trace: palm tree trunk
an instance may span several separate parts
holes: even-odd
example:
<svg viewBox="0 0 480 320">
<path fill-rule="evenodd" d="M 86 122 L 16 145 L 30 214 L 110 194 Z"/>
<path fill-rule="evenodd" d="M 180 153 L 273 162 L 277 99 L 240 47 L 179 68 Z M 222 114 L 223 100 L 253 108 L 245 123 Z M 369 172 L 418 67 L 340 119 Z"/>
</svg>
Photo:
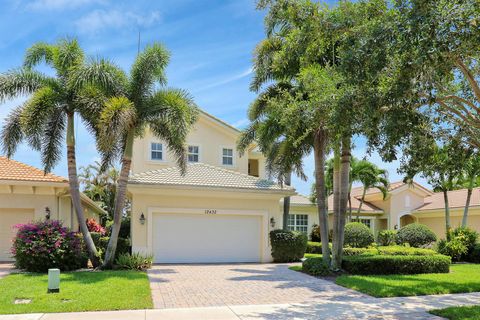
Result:
<svg viewBox="0 0 480 320">
<path fill-rule="evenodd" d="M 462 227 L 467 227 L 468 215 L 469 207 L 473 190 L 473 180 L 472 180 L 469 185 L 469 187 L 467 193 L 467 197 L 463 215 L 462 222 Z"/>
<path fill-rule="evenodd" d="M 117 189 L 115 203 L 114 215 L 110 238 L 107 248 L 102 268 L 111 268 L 114 262 L 120 228 L 121 226 L 121 220 L 125 204 L 128 180 L 131 166 L 133 149 L 134 133 L 132 129 L 127 135 L 126 143 L 122 161 L 122 165 L 117 184 Z"/>
<path fill-rule="evenodd" d="M 349 213 L 349 217 L 348 221 L 351 222 L 352 218 L 352 210 L 351 193 L 352 185 L 352 181 L 350 181 L 349 184 L 348 199 Z"/>
<path fill-rule="evenodd" d="M 334 219 L 336 220 L 334 223 L 333 246 L 332 255 L 332 262 L 331 266 L 333 270 L 337 270 L 341 269 L 343 255 L 344 233 L 346 218 L 348 198 L 350 170 L 351 148 L 350 138 L 348 137 L 342 140 L 341 160 L 340 175 L 340 195 L 338 212 Z"/>
<path fill-rule="evenodd" d="M 446 235 L 447 241 L 450 241 L 450 210 L 449 205 L 448 192 L 447 190 L 443 190 L 444 201 L 445 207 L 445 217 Z"/>
<path fill-rule="evenodd" d="M 87 226 L 86 221 L 81 202 L 80 194 L 77 171 L 76 162 L 75 140 L 74 123 L 74 113 L 68 115 L 66 140 L 67 148 L 67 155 L 68 171 L 70 192 L 73 206 L 74 207 L 78 222 L 91 262 L 94 267 L 98 267 L 100 263 L 97 250 Z"/>
<path fill-rule="evenodd" d="M 284 230 L 288 230 L 288 220 L 290 208 L 290 197 L 286 197 L 284 198 L 283 209 L 283 228 Z M 288 172 L 284 177 L 284 181 L 285 185 L 290 186 L 291 184 L 291 172 Z"/>
<path fill-rule="evenodd" d="M 318 130 L 315 134 L 314 139 L 314 150 L 315 172 L 315 177 L 317 201 L 317 206 L 319 217 L 319 227 L 321 240 L 323 261 L 328 265 L 330 264 L 330 254 L 328 236 L 328 213 L 326 209 L 327 205 L 326 191 L 325 186 L 325 161 L 327 141 L 326 131 L 322 130 Z"/>
<path fill-rule="evenodd" d="M 358 210 L 357 211 L 357 220 L 359 220 L 360 216 L 361 209 L 363 205 L 366 193 L 367 187 L 368 186 L 364 186 L 361 199 Z"/>
</svg>

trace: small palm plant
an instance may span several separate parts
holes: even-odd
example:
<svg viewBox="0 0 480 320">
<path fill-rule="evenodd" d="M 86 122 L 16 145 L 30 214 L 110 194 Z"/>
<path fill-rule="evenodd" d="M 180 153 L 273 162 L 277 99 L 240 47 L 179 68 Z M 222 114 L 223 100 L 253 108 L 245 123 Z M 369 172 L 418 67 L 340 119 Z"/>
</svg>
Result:
<svg viewBox="0 0 480 320">
<path fill-rule="evenodd" d="M 366 160 L 361 160 L 356 163 L 356 174 L 359 180 L 363 186 L 363 190 L 359 206 L 357 210 L 357 221 L 359 218 L 360 213 L 364 202 L 367 189 L 375 188 L 379 190 L 383 194 L 383 198 L 387 197 L 389 183 L 388 178 L 387 171 L 379 168 L 374 164 Z"/>
<path fill-rule="evenodd" d="M 121 70 L 110 64 L 111 73 L 106 84 L 99 83 L 97 87 L 102 87 L 104 91 L 104 106 L 97 125 L 97 143 L 102 153 L 103 162 L 105 166 L 110 164 L 116 159 L 121 158 L 121 167 L 117 187 L 114 210 L 114 217 L 110 238 L 102 267 L 109 268 L 113 266 L 122 216 L 125 206 L 127 184 L 131 167 L 133 144 L 136 137 L 142 136 L 148 127 L 154 136 L 166 142 L 172 154 L 176 157 L 177 163 L 183 173 L 186 169 L 186 137 L 198 116 L 198 109 L 189 94 L 185 90 L 165 88 L 166 81 L 165 70 L 169 60 L 169 52 L 161 45 L 156 43 L 147 47 L 137 56 L 128 76 Z M 93 62 L 83 67 L 80 74 L 94 74 L 103 62 Z M 112 92 L 116 92 L 112 98 Z"/>
<path fill-rule="evenodd" d="M 12 111 L 6 119 L 1 135 L 3 151 L 8 157 L 12 157 L 21 141 L 26 140 L 33 149 L 40 152 L 45 172 L 49 172 L 58 162 L 61 158 L 63 142 L 66 142 L 67 150 L 68 172 L 70 191 L 73 205 L 93 266 L 99 265 L 98 254 L 92 239 L 88 231 L 80 197 L 76 163 L 75 138 L 75 117 L 78 113 L 90 129 L 95 127 L 94 119 L 98 117 L 100 109 L 90 93 L 95 92 L 94 88 L 87 89 L 74 80 L 85 60 L 83 51 L 76 40 L 63 39 L 53 44 L 37 43 L 27 50 L 23 65 L 20 69 L 6 72 L 0 75 L 0 102 L 20 96 L 30 95 L 28 100 Z M 103 73 L 104 64 L 100 64 L 93 74 L 83 75 L 84 83 L 92 82 L 104 83 L 107 75 Z M 49 76 L 33 69 L 43 62 L 54 70 L 56 76 Z"/>
</svg>

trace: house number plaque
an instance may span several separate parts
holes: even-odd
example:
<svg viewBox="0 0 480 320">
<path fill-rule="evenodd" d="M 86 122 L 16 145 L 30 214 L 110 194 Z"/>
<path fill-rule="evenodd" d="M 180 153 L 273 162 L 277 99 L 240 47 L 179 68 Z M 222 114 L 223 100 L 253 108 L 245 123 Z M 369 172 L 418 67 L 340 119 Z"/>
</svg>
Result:
<svg viewBox="0 0 480 320">
<path fill-rule="evenodd" d="M 205 212 L 205 214 L 217 214 L 217 210 L 213 209 L 206 209 Z"/>
</svg>

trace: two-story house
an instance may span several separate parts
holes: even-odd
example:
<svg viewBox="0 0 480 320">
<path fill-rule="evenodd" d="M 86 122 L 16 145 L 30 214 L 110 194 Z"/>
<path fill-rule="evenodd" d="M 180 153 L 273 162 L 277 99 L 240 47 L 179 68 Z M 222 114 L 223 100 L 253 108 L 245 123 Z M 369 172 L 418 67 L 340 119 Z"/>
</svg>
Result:
<svg viewBox="0 0 480 320">
<path fill-rule="evenodd" d="M 182 176 L 167 145 L 147 132 L 142 138 L 135 141 L 132 162 L 132 174 L 127 188 L 132 201 L 132 251 L 153 254 L 156 263 L 251 262 L 267 262 L 271 260 L 269 241 L 269 231 L 282 226 L 282 215 L 279 207 L 281 198 L 296 194 L 293 188 L 281 186 L 265 178 L 265 160 L 262 154 L 252 148 L 241 157 L 236 149 L 236 145 L 240 132 L 232 126 L 202 111 L 198 120 L 187 137 L 188 161 L 186 174 Z"/>
</svg>

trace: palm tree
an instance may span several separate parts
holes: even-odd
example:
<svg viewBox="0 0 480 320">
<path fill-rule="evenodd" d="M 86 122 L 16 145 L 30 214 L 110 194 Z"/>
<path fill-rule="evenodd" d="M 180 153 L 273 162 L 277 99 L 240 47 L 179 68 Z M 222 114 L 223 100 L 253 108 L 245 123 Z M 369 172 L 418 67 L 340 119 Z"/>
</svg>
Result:
<svg viewBox="0 0 480 320">
<path fill-rule="evenodd" d="M 261 152 L 266 156 L 267 164 L 267 170 L 271 176 L 274 176 L 282 183 L 290 187 L 292 171 L 296 172 L 301 178 L 307 179 L 303 171 L 302 156 L 301 152 L 292 152 L 292 141 L 285 136 L 287 131 L 281 108 L 284 103 L 288 103 L 288 95 L 294 94 L 295 88 L 288 83 L 282 82 L 278 82 L 268 87 L 262 92 L 259 95 L 251 105 L 248 112 L 249 119 L 251 123 L 242 133 L 238 141 L 238 149 L 242 155 L 254 143 L 256 143 Z M 290 206 L 290 197 L 285 197 L 283 204 L 283 229 L 288 230 L 288 221 Z"/>
<path fill-rule="evenodd" d="M 361 160 L 356 163 L 356 167 L 358 178 L 358 180 L 362 183 L 363 187 L 362 197 L 361 197 L 359 206 L 357 210 L 357 219 L 358 221 L 361 210 L 363 204 L 365 200 L 366 191 L 369 189 L 374 188 L 378 189 L 383 194 L 383 198 L 387 197 L 388 189 L 388 184 L 389 186 L 387 171 L 379 168 L 374 164 L 366 160 Z"/>
<path fill-rule="evenodd" d="M 97 142 L 102 152 L 104 166 L 111 164 L 116 158 L 121 158 L 121 166 L 116 195 L 112 229 L 102 268 L 110 268 L 114 260 L 123 211 L 125 207 L 126 191 L 131 165 L 133 143 L 135 138 L 143 135 L 147 127 L 158 138 L 165 141 L 183 173 L 186 169 L 186 148 L 185 143 L 187 135 L 198 117 L 198 109 L 189 94 L 185 90 L 165 88 L 166 82 L 165 70 L 169 61 L 169 53 L 162 44 L 154 43 L 138 54 L 128 76 L 121 70 L 110 64 L 110 81 L 103 87 L 111 89 L 104 92 L 104 108 L 99 118 Z M 88 74 L 95 73 L 100 64 L 95 62 L 83 67 L 80 74 Z M 108 94 L 115 91 L 115 96 L 109 98 Z"/>
<path fill-rule="evenodd" d="M 91 103 L 91 93 L 97 90 L 92 87 L 86 88 L 74 80 L 78 74 L 77 72 L 84 64 L 84 54 L 76 40 L 63 39 L 53 44 L 37 43 L 27 50 L 22 68 L 6 72 L 0 75 L 0 97 L 1 101 L 19 96 L 30 95 L 27 101 L 12 111 L 7 118 L 1 134 L 3 150 L 8 157 L 12 157 L 21 141 L 26 140 L 33 149 L 40 152 L 45 172 L 49 172 L 60 160 L 63 141 L 66 141 L 67 151 L 68 173 L 70 192 L 77 219 L 93 266 L 99 265 L 98 253 L 86 225 L 80 197 L 76 163 L 75 140 L 75 114 L 80 115 L 88 127 L 93 129 L 100 110 L 96 103 Z M 105 73 L 104 64 L 100 62 L 95 72 L 88 74 L 83 74 L 84 83 L 95 82 L 103 84 L 107 78 Z M 34 69 L 32 69 L 43 62 L 54 70 L 56 76 L 49 76 Z"/>
</svg>

